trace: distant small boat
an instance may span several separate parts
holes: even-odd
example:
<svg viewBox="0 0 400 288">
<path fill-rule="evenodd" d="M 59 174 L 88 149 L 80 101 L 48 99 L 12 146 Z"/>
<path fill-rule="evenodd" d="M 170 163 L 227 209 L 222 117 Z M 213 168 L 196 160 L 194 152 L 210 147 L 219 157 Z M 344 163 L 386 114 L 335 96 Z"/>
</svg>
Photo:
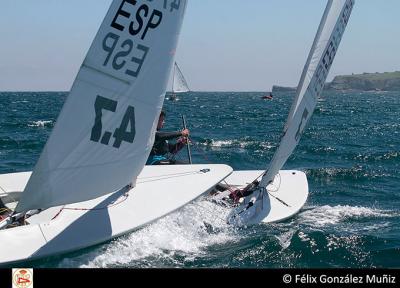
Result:
<svg viewBox="0 0 400 288">
<path fill-rule="evenodd" d="M 175 95 L 177 94 L 172 94 L 168 99 L 168 100 L 173 101 L 174 101 L 178 100 L 177 96 Z"/>
<path fill-rule="evenodd" d="M 265 95 L 260 98 L 263 99 L 269 99 L 269 100 L 273 99 L 273 96 L 271 92 L 269 95 Z"/>
<path fill-rule="evenodd" d="M 180 99 L 176 97 L 179 92 L 180 93 L 190 92 L 190 90 L 186 81 L 183 75 L 176 62 L 174 64 L 173 78 L 172 85 L 172 94 L 168 99 L 172 101 L 176 101 Z"/>
</svg>

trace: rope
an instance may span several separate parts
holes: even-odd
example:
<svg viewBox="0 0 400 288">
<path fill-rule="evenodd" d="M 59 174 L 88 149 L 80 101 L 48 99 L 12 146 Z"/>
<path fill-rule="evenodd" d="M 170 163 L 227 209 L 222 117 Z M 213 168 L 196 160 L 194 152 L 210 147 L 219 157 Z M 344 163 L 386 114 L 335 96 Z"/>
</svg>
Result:
<svg viewBox="0 0 400 288">
<path fill-rule="evenodd" d="M 284 205 L 288 207 L 292 207 L 291 206 L 276 196 L 270 193 L 273 192 L 277 192 L 279 189 L 281 185 L 281 177 L 279 172 L 277 175 L 279 180 L 278 184 L 273 186 L 277 187 L 273 190 L 271 189 L 267 190 L 265 186 L 265 190 L 269 195 L 277 200 Z M 235 190 L 236 189 L 224 180 L 223 181 L 227 186 L 227 187 L 230 192 L 234 192 Z M 205 151 L 199 148 L 197 143 L 196 142 L 194 147 L 196 147 L 201 153 L 207 161 L 209 161 L 205 156 Z M 258 179 L 259 178 L 263 176 L 265 172 L 263 172 L 250 183 L 252 183 Z"/>
<path fill-rule="evenodd" d="M 51 220 L 52 220 L 58 217 L 60 213 L 64 210 L 81 211 L 93 211 L 107 209 L 114 206 L 118 205 L 124 202 L 129 196 L 129 191 L 123 194 L 122 200 L 113 203 L 105 206 L 104 207 L 94 208 L 72 208 L 63 206 Z M 164 175 L 160 175 L 163 176 L 169 176 L 174 175 L 175 178 L 177 176 L 175 175 L 183 176 L 200 173 L 206 173 L 205 171 L 201 170 L 199 171 L 194 171 L 179 173 L 170 174 Z M 146 178 L 154 178 L 154 176 L 152 177 L 143 177 Z M 138 183 L 148 182 L 150 181 L 142 181 L 144 182 L 140 182 Z M 157 177 L 161 177 L 159 176 L 157 176 Z M 168 178 L 163 178 L 166 179 Z"/>
<path fill-rule="evenodd" d="M 107 205 L 103 207 L 95 208 L 72 208 L 63 206 L 51 220 L 53 220 L 58 217 L 60 213 L 64 210 L 81 211 L 92 211 L 108 209 L 109 208 L 120 204 L 124 202 L 129 196 L 129 192 L 125 192 L 123 196 L 123 199 L 117 202 Z"/>
<path fill-rule="evenodd" d="M 150 182 L 158 181 L 172 178 L 181 177 L 192 175 L 196 174 L 205 173 L 204 169 L 201 169 L 203 170 L 184 172 L 180 173 L 169 174 L 153 176 L 149 177 L 145 177 L 138 179 L 137 183 L 140 184 Z"/>
<path fill-rule="evenodd" d="M 9 211 L 9 209 L 5 208 L 0 208 L 0 214 L 4 213 Z"/>
<path fill-rule="evenodd" d="M 231 186 L 228 182 L 227 184 L 226 180 L 223 180 L 223 181 L 227 186 L 227 187 L 230 192 L 234 192 L 236 190 L 232 187 L 234 186 Z"/>
<path fill-rule="evenodd" d="M 186 176 L 188 175 L 202 173 L 202 171 L 198 170 L 194 171 L 191 171 L 176 173 L 167 174 L 154 176 L 142 177 L 141 176 L 138 180 L 154 178 L 168 177 L 172 177 L 181 176 Z M 139 183 L 141 183 L 140 181 Z"/>
</svg>

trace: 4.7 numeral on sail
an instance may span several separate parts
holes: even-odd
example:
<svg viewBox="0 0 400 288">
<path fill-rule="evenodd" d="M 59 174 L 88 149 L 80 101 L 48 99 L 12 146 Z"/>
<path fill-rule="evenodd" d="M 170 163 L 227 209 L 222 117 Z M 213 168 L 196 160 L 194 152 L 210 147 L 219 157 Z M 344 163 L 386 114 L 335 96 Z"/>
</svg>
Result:
<svg viewBox="0 0 400 288">
<path fill-rule="evenodd" d="M 95 117 L 94 126 L 92 127 L 90 140 L 96 142 L 100 142 L 100 143 L 108 146 L 112 135 L 115 139 L 112 147 L 119 148 L 123 141 L 130 143 L 133 143 L 136 134 L 135 127 L 135 112 L 134 107 L 128 106 L 123 117 L 119 128 L 116 128 L 113 133 L 109 131 L 103 131 L 103 125 L 102 121 L 103 111 L 116 112 L 118 102 L 114 100 L 97 95 L 94 105 L 95 113 Z"/>
</svg>

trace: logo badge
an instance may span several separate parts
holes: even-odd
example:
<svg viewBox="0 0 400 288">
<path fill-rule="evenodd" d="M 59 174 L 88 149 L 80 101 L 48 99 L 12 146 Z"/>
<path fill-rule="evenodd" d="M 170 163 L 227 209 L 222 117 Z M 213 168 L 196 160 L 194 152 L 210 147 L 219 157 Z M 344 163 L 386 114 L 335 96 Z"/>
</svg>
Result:
<svg viewBox="0 0 400 288">
<path fill-rule="evenodd" d="M 13 288 L 33 288 L 33 269 L 31 268 L 13 268 L 12 271 L 12 278 Z"/>
</svg>

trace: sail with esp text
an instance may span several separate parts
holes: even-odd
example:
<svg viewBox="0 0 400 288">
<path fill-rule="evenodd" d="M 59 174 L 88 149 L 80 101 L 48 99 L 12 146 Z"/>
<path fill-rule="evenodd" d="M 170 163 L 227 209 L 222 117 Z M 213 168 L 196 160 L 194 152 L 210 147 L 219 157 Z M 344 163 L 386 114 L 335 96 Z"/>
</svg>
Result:
<svg viewBox="0 0 400 288">
<path fill-rule="evenodd" d="M 153 144 L 155 131 L 159 113 L 162 107 L 168 81 L 171 72 L 180 31 L 186 7 L 186 0 L 147 1 L 143 0 L 113 0 L 109 9 L 81 66 L 57 121 L 16 208 L 16 212 L 38 209 L 88 200 L 113 192 L 134 182 L 144 166 Z"/>
</svg>

